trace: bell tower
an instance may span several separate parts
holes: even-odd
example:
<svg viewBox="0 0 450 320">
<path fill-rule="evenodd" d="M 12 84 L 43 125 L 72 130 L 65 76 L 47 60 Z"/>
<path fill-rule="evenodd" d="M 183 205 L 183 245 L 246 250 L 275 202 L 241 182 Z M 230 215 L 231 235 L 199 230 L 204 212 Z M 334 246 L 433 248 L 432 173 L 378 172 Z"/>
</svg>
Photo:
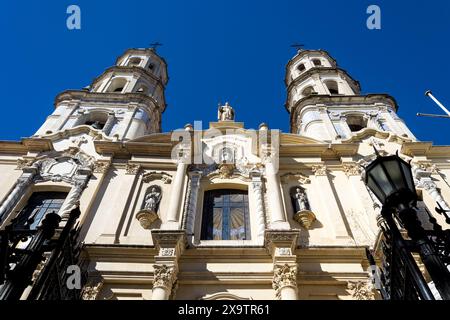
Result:
<svg viewBox="0 0 450 320">
<path fill-rule="evenodd" d="M 287 98 L 285 106 L 290 114 L 290 127 L 291 133 L 299 134 L 327 142 L 337 142 L 348 139 L 364 130 L 371 129 L 391 132 L 399 136 L 415 140 L 414 136 L 401 119 L 396 114 L 398 107 L 395 99 L 386 94 L 372 94 L 362 95 L 359 82 L 355 80 L 344 70 L 338 67 L 337 63 L 325 50 L 306 50 L 300 49 L 296 55 L 289 61 L 286 67 L 286 74 L 285 83 L 287 87 Z"/>
<path fill-rule="evenodd" d="M 118 140 L 130 140 L 148 134 L 161 132 L 161 117 L 166 107 L 164 92 L 168 79 L 166 62 L 156 52 L 154 48 L 129 49 L 117 59 L 115 65 L 106 69 L 101 75 L 94 79 L 90 85 L 80 90 L 67 90 L 58 95 L 55 100 L 55 109 L 34 136 L 42 136 L 51 135 L 61 131 L 79 129 L 88 127 L 101 135 Z"/>
</svg>

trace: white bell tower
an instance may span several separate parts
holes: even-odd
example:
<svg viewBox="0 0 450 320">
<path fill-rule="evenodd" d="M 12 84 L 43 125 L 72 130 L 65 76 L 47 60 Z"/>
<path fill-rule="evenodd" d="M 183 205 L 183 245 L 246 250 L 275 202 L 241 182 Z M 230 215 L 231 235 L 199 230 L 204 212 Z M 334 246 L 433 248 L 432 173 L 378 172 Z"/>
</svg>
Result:
<svg viewBox="0 0 450 320">
<path fill-rule="evenodd" d="M 98 77 L 94 79 L 91 85 L 81 90 L 67 90 L 58 95 L 55 100 L 55 109 L 34 136 L 42 136 L 53 135 L 61 131 L 78 129 L 88 127 L 100 134 L 119 140 L 130 140 L 148 134 L 161 132 L 161 118 L 166 106 L 164 92 L 168 81 L 167 66 L 163 58 L 157 55 L 154 48 L 145 49 L 129 49 L 118 58 L 114 66 L 108 68 Z"/>
<path fill-rule="evenodd" d="M 361 95 L 361 90 L 359 82 L 355 80 L 344 70 L 339 68 L 335 60 L 325 50 L 306 50 L 300 49 L 296 55 L 287 63 L 285 83 L 287 87 L 287 95 L 286 108 L 290 114 L 291 132 L 327 142 L 337 142 L 348 139 L 357 134 L 368 129 L 391 132 L 399 136 L 415 140 L 414 136 L 401 119 L 396 114 L 398 107 L 395 99 L 386 94 L 373 94 Z"/>
</svg>

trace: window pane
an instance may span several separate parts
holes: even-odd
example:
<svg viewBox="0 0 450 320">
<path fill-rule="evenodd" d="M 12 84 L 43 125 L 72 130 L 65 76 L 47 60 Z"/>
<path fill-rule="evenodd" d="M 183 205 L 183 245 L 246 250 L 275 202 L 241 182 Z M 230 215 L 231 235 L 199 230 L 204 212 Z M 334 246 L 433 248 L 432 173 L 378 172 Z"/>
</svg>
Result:
<svg viewBox="0 0 450 320">
<path fill-rule="evenodd" d="M 223 210 L 219 208 L 214 208 L 213 211 L 213 240 L 221 240 L 222 238 L 222 232 L 223 232 L 222 228 L 223 214 Z"/>
<path fill-rule="evenodd" d="M 233 208 L 232 210 L 231 208 L 230 223 L 230 239 L 233 240 L 241 240 L 246 238 L 245 225 L 244 209 L 242 208 Z"/>
<path fill-rule="evenodd" d="M 240 240 L 244 239 L 249 240 L 251 235 L 246 232 L 249 230 L 248 205 L 248 196 L 246 191 L 226 189 L 220 190 L 213 190 L 205 192 L 203 211 L 201 239 L 206 240 Z"/>
</svg>

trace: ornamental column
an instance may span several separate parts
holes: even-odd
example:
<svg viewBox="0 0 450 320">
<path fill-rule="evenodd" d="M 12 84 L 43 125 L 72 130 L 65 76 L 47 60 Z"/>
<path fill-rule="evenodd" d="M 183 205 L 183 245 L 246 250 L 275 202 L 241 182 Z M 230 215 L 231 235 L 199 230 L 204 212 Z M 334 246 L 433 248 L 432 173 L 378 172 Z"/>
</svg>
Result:
<svg viewBox="0 0 450 320">
<path fill-rule="evenodd" d="M 285 219 L 285 215 L 283 203 L 283 199 L 281 194 L 279 177 L 275 168 L 271 160 L 265 164 L 266 170 L 267 190 L 268 198 L 268 202 L 270 209 L 270 229 L 288 229 L 289 225 Z"/>
<path fill-rule="evenodd" d="M 5 218 L 9 211 L 14 207 L 21 196 L 25 194 L 27 189 L 31 185 L 36 174 L 38 170 L 38 168 L 34 166 L 32 167 L 27 167 L 23 168 L 23 173 L 18 179 L 16 183 L 6 198 L 2 203 L 0 207 L 0 224 Z"/>
<path fill-rule="evenodd" d="M 297 300 L 298 287 L 297 286 L 297 267 L 296 256 L 294 252 L 297 246 L 297 241 L 300 230 L 267 230 L 265 236 L 265 245 L 273 258 L 273 275 L 272 286 L 275 291 L 275 295 L 278 300 Z"/>
<path fill-rule="evenodd" d="M 162 229 L 169 230 L 175 230 L 179 228 L 178 223 L 178 216 L 180 209 L 183 192 L 183 188 L 185 183 L 187 164 L 184 158 L 182 156 L 178 161 L 176 173 L 174 179 L 172 183 L 172 187 L 170 193 L 170 199 L 166 217 L 166 222 L 161 227 Z"/>
<path fill-rule="evenodd" d="M 155 256 L 154 273 L 152 296 L 152 300 L 168 300 L 174 297 L 177 287 L 177 280 L 179 268 L 178 260 L 186 246 L 186 235 L 184 231 L 180 230 L 152 230 L 152 236 L 154 244 L 158 251 L 158 255 Z"/>
<path fill-rule="evenodd" d="M 190 181 L 189 180 L 188 192 L 187 207 L 185 219 L 183 227 L 186 231 L 188 237 L 192 243 L 192 238 L 194 234 L 194 229 L 195 217 L 197 210 L 197 203 L 198 193 L 200 186 L 200 182 L 202 175 L 202 173 L 198 171 L 194 171 L 189 173 Z"/>
<path fill-rule="evenodd" d="M 257 227 L 258 232 L 256 237 L 263 239 L 264 237 L 264 232 L 266 228 L 266 220 L 264 211 L 263 192 L 263 184 L 260 171 L 254 171 L 250 173 L 252 180 L 252 189 L 254 197 L 255 205 L 256 209 Z"/>
</svg>

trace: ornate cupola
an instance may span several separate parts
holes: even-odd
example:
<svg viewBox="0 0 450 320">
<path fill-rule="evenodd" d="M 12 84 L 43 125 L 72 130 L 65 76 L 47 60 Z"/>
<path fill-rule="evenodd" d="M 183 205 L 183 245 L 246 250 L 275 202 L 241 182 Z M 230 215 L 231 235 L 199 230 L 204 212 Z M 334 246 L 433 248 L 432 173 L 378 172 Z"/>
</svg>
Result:
<svg viewBox="0 0 450 320">
<path fill-rule="evenodd" d="M 303 135 L 326 142 L 338 142 L 350 139 L 357 134 L 369 129 L 390 132 L 403 137 L 415 140 L 414 136 L 396 113 L 398 107 L 395 100 L 387 94 L 373 94 L 361 95 L 361 90 L 359 82 L 355 80 L 344 70 L 338 67 L 337 63 L 325 50 L 306 50 L 300 49 L 296 55 L 289 61 L 286 67 L 286 74 L 285 83 L 287 87 L 287 98 L 285 106 L 290 115 L 290 122 L 291 132 Z"/>
<path fill-rule="evenodd" d="M 168 79 L 166 62 L 156 52 L 154 48 L 129 49 L 117 59 L 115 65 L 105 70 L 101 75 L 94 79 L 91 85 L 81 90 L 72 90 L 64 91 L 55 98 L 55 111 L 47 119 L 41 128 L 36 132 L 35 136 L 53 135 L 61 131 L 87 127 L 104 137 L 116 140 L 129 140 L 148 134 L 161 132 L 161 117 L 166 107 L 164 92 Z"/>
</svg>

